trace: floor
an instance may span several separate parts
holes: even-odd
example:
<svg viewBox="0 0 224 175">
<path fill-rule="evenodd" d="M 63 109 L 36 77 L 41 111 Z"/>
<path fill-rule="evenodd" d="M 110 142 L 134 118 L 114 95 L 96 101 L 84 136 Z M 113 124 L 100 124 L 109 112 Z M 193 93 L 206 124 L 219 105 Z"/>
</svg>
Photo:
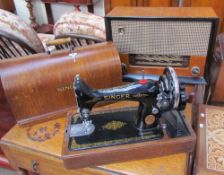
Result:
<svg viewBox="0 0 224 175">
<path fill-rule="evenodd" d="M 14 171 L 9 170 L 0 168 L 0 175 L 16 175 L 16 172 Z"/>
</svg>

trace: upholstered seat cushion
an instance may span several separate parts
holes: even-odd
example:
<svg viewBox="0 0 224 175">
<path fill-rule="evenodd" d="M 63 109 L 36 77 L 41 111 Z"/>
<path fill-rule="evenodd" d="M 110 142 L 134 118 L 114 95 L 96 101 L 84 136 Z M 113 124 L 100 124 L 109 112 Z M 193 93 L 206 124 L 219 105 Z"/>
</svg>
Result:
<svg viewBox="0 0 224 175">
<path fill-rule="evenodd" d="M 37 34 L 43 45 L 46 51 L 48 50 L 51 51 L 55 50 L 55 46 L 47 46 L 47 44 L 50 40 L 51 41 L 55 39 L 55 36 L 52 34 L 47 34 L 39 33 Z"/>
<path fill-rule="evenodd" d="M 105 27 L 104 18 L 100 16 L 94 15 L 95 14 L 81 12 L 77 10 L 74 11 L 70 13 L 63 14 L 54 26 L 54 33 L 56 36 L 66 34 L 75 34 L 91 36 L 95 37 L 99 39 L 105 40 Z"/>
<path fill-rule="evenodd" d="M 4 10 L 0 9 L 0 32 L 6 34 L 10 36 L 18 39 L 21 40 L 26 43 L 34 50 L 38 53 L 44 51 L 44 48 L 40 40 L 37 35 L 37 34 L 32 27 L 20 18 L 12 13 L 9 12 Z"/>
</svg>

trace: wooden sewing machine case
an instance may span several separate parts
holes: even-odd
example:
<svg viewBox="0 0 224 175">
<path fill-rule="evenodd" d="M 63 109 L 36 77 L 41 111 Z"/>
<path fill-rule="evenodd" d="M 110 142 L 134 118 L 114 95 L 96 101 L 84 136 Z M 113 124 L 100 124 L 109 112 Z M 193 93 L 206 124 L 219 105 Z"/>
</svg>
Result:
<svg viewBox="0 0 224 175">
<path fill-rule="evenodd" d="M 187 153 L 189 156 L 194 150 L 196 139 L 195 133 L 190 125 L 186 120 L 186 118 L 183 118 L 183 121 L 189 133 L 185 136 L 181 137 L 171 138 L 168 133 L 166 129 L 163 129 L 164 136 L 157 140 L 147 140 L 139 142 L 128 143 L 124 144 L 119 144 L 111 146 L 106 146 L 94 147 L 87 149 L 71 150 L 71 144 L 74 144 L 79 147 L 80 145 L 73 139 L 71 143 L 71 137 L 70 137 L 72 121 L 76 113 L 75 111 L 71 111 L 66 114 L 68 115 L 66 124 L 65 128 L 65 132 L 63 144 L 62 149 L 62 157 L 64 164 L 65 168 L 72 169 L 87 167 L 92 166 L 97 166 L 105 164 L 135 160 L 151 158 L 173 154 L 182 153 Z M 137 102 L 124 101 L 123 104 L 119 102 L 114 105 L 110 107 L 98 109 L 97 108 L 93 110 L 94 115 L 91 117 L 98 117 L 94 114 L 100 114 L 105 115 L 110 112 L 114 118 L 118 111 L 118 113 L 126 109 L 130 109 L 137 108 L 138 104 Z M 93 145 L 100 143 L 98 142 L 94 142 Z M 191 116 L 186 116 L 187 118 L 191 118 Z M 101 132 L 107 132 L 102 130 Z M 112 140 L 115 142 L 117 140 Z M 84 147 L 86 146 L 84 143 Z M 120 133 L 125 134 L 126 133 Z M 188 163 L 191 164 L 191 162 Z"/>
<path fill-rule="evenodd" d="M 178 153 L 180 154 L 174 154 L 167 156 L 153 158 L 147 157 L 147 159 L 134 161 L 130 159 L 131 161 L 112 164 L 109 164 L 98 167 L 93 166 L 81 169 L 65 169 L 62 158 L 62 149 L 63 145 L 67 147 L 68 146 L 63 144 L 65 130 L 65 126 L 67 122 L 66 113 L 59 114 L 57 119 L 34 124 L 34 125 L 26 127 L 21 127 L 17 124 L 1 139 L 0 144 L 11 165 L 16 169 L 23 170 L 27 170 L 35 174 L 54 175 L 78 175 L 82 174 L 89 175 L 101 175 L 122 174 L 136 174 L 143 175 L 147 174 L 156 175 L 161 174 L 184 175 L 189 175 L 191 165 L 189 160 L 192 160 L 188 152 Z M 134 106 L 130 103 L 122 102 L 115 104 L 109 104 L 105 106 L 101 106 L 94 110 L 103 110 Z M 190 123 L 191 119 L 191 105 L 188 104 L 185 111 L 186 118 Z M 104 158 L 97 156 L 90 160 L 101 160 Z M 84 159 L 77 159 L 77 162 L 74 162 L 74 166 Z M 117 155 L 111 154 L 112 158 Z M 167 148 L 164 144 L 163 150 Z M 114 149 L 110 152 L 114 154 Z M 128 151 L 128 148 L 124 149 Z M 137 152 L 135 155 L 138 156 Z"/>
<path fill-rule="evenodd" d="M 121 75 L 121 65 L 119 55 L 115 47 L 112 43 L 108 42 L 109 43 L 102 43 L 72 50 L 63 51 L 47 54 L 48 53 L 34 55 L 16 59 L 2 61 L 0 65 L 1 71 L 1 80 L 5 95 L 10 105 L 18 124 L 22 125 L 45 120 L 52 118 L 58 113 L 64 112 L 68 110 L 76 107 L 76 103 L 73 90 L 73 83 L 75 75 L 77 74 L 94 88 L 106 88 L 118 85 L 120 85 L 122 80 Z"/>
</svg>

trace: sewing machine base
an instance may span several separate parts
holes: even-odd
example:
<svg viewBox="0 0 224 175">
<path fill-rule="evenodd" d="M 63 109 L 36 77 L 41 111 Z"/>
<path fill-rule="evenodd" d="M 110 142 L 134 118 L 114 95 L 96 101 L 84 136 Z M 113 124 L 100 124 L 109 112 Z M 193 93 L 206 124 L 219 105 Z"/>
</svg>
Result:
<svg viewBox="0 0 224 175">
<path fill-rule="evenodd" d="M 103 111 L 91 114 L 92 123 L 95 125 L 95 129 L 93 133 L 89 135 L 81 136 L 74 136 L 73 130 L 71 128 L 80 125 L 81 121 L 79 117 L 79 114 L 75 114 L 71 117 L 71 121 L 69 133 L 69 138 L 68 149 L 72 151 L 77 150 L 81 150 L 111 146 L 126 144 L 132 143 L 149 141 L 156 140 L 163 138 L 164 134 L 163 135 L 163 130 L 160 123 L 155 127 L 140 132 L 134 125 L 135 117 L 137 114 L 137 108 L 126 108 L 128 109 L 105 111 Z M 182 116 L 178 113 L 174 113 L 178 116 L 173 116 L 170 111 L 169 114 L 165 113 L 164 120 L 166 127 L 166 132 L 168 136 L 172 138 L 185 136 L 190 135 L 186 127 L 183 123 Z M 176 124 L 175 121 L 178 117 L 178 123 L 179 129 L 172 126 Z"/>
<path fill-rule="evenodd" d="M 110 111 L 95 113 L 91 115 L 92 122 L 95 126 L 95 130 L 92 134 L 85 136 L 80 136 L 76 137 L 72 136 L 72 132 L 70 132 L 70 136 L 69 147 L 70 150 L 79 150 L 93 148 L 109 146 L 124 144 L 144 141 L 160 139 L 164 136 L 160 125 L 156 127 L 148 129 L 145 133 L 139 132 L 134 125 L 135 115 L 136 117 L 137 108 L 130 108 L 125 110 L 119 111 Z M 78 113 L 72 116 L 71 127 L 81 123 Z"/>
</svg>

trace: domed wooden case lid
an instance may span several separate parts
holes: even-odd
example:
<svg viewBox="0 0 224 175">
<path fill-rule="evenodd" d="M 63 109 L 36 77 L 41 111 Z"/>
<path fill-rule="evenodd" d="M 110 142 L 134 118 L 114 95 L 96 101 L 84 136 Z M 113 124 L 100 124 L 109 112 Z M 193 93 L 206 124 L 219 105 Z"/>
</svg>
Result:
<svg viewBox="0 0 224 175">
<path fill-rule="evenodd" d="M 109 43 L 102 43 L 75 49 L 71 51 L 61 51 L 50 54 L 38 54 L 21 58 L 3 61 L 0 63 L 2 85 L 4 89 L 5 95 L 17 120 L 18 124 L 26 124 L 37 121 L 47 120 L 56 114 L 67 110 L 76 107 L 76 102 L 74 97 L 73 86 L 74 77 L 77 74 L 94 88 L 106 88 L 121 84 L 122 79 L 121 76 L 121 65 L 119 55 L 116 48 L 112 43 L 108 42 Z"/>
</svg>

